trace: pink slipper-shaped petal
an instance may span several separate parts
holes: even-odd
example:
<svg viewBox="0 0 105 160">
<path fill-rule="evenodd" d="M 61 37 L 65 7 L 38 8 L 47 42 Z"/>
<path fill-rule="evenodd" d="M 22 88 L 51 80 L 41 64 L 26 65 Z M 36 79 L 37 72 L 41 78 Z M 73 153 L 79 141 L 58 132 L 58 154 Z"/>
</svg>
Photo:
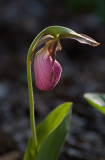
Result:
<svg viewBox="0 0 105 160">
<path fill-rule="evenodd" d="M 58 82 L 60 78 L 62 70 L 62 69 L 59 63 L 54 59 L 56 57 L 53 54 L 57 53 L 56 52 L 56 47 L 50 43 L 51 44 L 50 46 L 52 47 L 52 51 L 56 53 L 54 53 L 51 53 L 51 47 L 49 51 L 49 44 L 45 45 L 42 49 L 39 50 L 35 56 L 34 64 L 35 80 L 37 88 L 39 88 L 41 90 L 49 90 L 54 88 Z"/>
</svg>

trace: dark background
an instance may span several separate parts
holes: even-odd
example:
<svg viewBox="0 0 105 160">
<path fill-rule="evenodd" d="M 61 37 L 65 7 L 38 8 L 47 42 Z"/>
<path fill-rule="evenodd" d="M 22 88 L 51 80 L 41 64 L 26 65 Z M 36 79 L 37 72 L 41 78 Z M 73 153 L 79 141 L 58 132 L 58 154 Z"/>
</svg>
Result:
<svg viewBox="0 0 105 160">
<path fill-rule="evenodd" d="M 105 117 L 99 112 L 90 106 L 83 98 L 83 94 L 87 92 L 105 92 L 105 19 L 105 0 L 89 0 L 87 1 L 81 0 L 18 0 L 1 0 L 0 3 L 0 160 L 22 160 L 23 154 L 27 144 L 27 142 L 31 134 L 29 116 L 29 101 L 27 85 L 26 60 L 28 49 L 33 39 L 41 30 L 50 25 L 61 25 L 72 29 L 77 32 L 86 34 L 102 44 L 95 48 L 90 46 L 81 44 L 74 40 L 62 40 L 61 42 L 63 50 L 57 54 L 57 59 L 62 66 L 63 71 L 62 76 L 57 86 L 52 91 L 44 92 L 38 90 L 35 85 L 33 67 L 32 68 L 34 92 L 35 92 L 35 107 L 37 124 L 53 109 L 58 105 L 66 101 L 70 101 L 74 102 L 72 118 L 70 129 L 63 148 L 60 155 L 59 160 L 105 160 Z"/>
</svg>

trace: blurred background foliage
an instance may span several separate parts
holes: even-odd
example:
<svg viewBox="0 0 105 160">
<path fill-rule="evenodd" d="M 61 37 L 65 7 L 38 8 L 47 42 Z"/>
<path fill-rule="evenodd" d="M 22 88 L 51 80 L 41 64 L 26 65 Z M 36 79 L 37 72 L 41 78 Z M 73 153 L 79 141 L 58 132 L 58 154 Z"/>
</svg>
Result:
<svg viewBox="0 0 105 160">
<path fill-rule="evenodd" d="M 69 10 L 70 14 L 74 14 L 79 12 L 80 13 L 84 13 L 95 12 L 102 20 L 103 22 L 105 19 L 105 1 L 103 0 L 90 0 L 92 1 L 88 0 L 90 1 L 78 0 L 66 0 L 65 3 L 67 7 Z M 62 4 L 63 2 L 63 0 L 62 0 Z"/>
<path fill-rule="evenodd" d="M 100 113 L 89 105 L 85 101 L 82 97 L 85 92 L 105 92 L 105 0 L 63 0 L 20 0 L 16 1 L 10 0 L 1 0 L 0 3 L 0 160 L 16 160 L 14 159 L 21 160 L 28 140 L 31 134 L 30 130 L 29 113 L 29 102 L 27 84 L 26 62 L 27 52 L 30 45 L 35 36 L 44 28 L 50 25 L 61 25 L 72 29 L 80 33 L 86 34 L 92 37 L 102 44 L 99 47 L 93 48 L 91 46 L 79 44 L 78 42 L 70 39 L 61 40 L 62 47 L 62 51 L 57 54 L 57 59 L 62 66 L 63 71 L 61 79 L 53 91 L 43 92 L 38 90 L 35 85 L 33 67 L 32 68 L 34 92 L 35 94 L 36 116 L 37 124 L 56 106 L 66 101 L 70 101 L 74 102 L 72 120 L 70 130 L 60 156 L 60 160 L 99 160 L 105 160 L 105 117 Z"/>
</svg>

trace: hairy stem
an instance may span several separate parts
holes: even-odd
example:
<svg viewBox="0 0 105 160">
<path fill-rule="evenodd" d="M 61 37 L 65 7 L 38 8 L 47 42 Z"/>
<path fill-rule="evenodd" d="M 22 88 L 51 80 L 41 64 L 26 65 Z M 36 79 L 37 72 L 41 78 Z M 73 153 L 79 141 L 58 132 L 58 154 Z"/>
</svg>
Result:
<svg viewBox="0 0 105 160">
<path fill-rule="evenodd" d="M 33 50 L 35 47 L 35 45 L 38 39 L 41 37 L 42 33 L 40 33 L 34 40 L 31 45 L 28 52 L 27 61 L 27 70 L 28 84 L 29 97 L 30 103 L 30 120 L 31 124 L 32 136 L 33 147 L 36 153 L 37 153 L 37 139 L 36 130 L 35 121 L 34 106 L 34 102 L 33 91 L 32 82 L 31 69 L 31 65 L 33 54 Z"/>
<path fill-rule="evenodd" d="M 37 152 L 37 139 L 36 132 L 35 121 L 34 108 L 34 104 L 33 91 L 32 84 L 31 69 L 31 65 L 29 60 L 27 57 L 27 69 L 28 83 L 29 96 L 30 102 L 30 116 L 31 126 L 32 132 L 33 146 L 36 152 Z"/>
</svg>

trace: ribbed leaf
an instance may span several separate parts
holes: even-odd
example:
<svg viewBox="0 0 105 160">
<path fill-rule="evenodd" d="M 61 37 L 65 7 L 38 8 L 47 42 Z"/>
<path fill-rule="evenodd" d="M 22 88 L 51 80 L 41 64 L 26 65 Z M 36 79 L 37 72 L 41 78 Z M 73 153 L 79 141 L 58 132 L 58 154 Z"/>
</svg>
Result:
<svg viewBox="0 0 105 160">
<path fill-rule="evenodd" d="M 104 114 L 105 114 L 105 94 L 103 93 L 86 93 L 85 95 L 84 93 L 84 98 L 93 106 L 97 109 Z"/>
</svg>

